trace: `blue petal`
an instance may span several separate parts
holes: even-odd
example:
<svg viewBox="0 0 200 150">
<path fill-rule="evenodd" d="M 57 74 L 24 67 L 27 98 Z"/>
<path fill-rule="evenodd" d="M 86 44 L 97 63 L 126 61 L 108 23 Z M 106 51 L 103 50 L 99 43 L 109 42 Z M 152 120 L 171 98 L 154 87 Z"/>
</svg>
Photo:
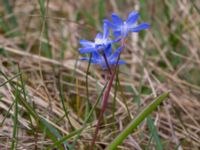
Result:
<svg viewBox="0 0 200 150">
<path fill-rule="evenodd" d="M 104 24 L 105 22 L 108 26 L 109 27 L 115 30 L 118 28 L 117 26 L 108 20 L 106 19 L 104 19 Z"/>
<path fill-rule="evenodd" d="M 113 42 L 110 43 L 116 43 L 120 41 L 121 39 L 122 38 L 117 38 L 111 41 Z"/>
<path fill-rule="evenodd" d="M 93 47 L 87 47 L 83 48 L 79 48 L 79 52 L 82 54 L 89 53 L 96 51 L 97 50 Z"/>
<path fill-rule="evenodd" d="M 119 60 L 118 63 L 119 64 L 125 64 L 127 63 L 123 60 Z"/>
<path fill-rule="evenodd" d="M 121 36 L 121 31 L 114 31 L 113 33 L 115 37 L 117 37 Z"/>
<path fill-rule="evenodd" d="M 79 42 L 82 46 L 86 47 L 90 46 L 88 47 L 92 47 L 94 43 L 90 41 L 86 40 L 80 40 Z"/>
<path fill-rule="evenodd" d="M 148 23 L 142 23 L 138 25 L 138 26 L 131 29 L 132 32 L 138 32 L 142 30 L 148 29 L 150 26 Z"/>
<path fill-rule="evenodd" d="M 123 48 L 122 46 L 118 48 L 117 47 L 117 51 L 116 49 L 115 51 L 111 56 L 109 59 L 111 60 L 117 58 L 118 58 L 118 57 L 121 52 Z"/>
<path fill-rule="evenodd" d="M 111 56 L 112 52 L 112 48 L 111 44 L 109 45 L 108 46 L 104 51 L 106 56 L 107 57 Z"/>
<path fill-rule="evenodd" d="M 113 60 L 109 63 L 112 65 L 116 65 L 117 64 L 117 60 Z M 120 64 L 125 64 L 127 63 L 123 60 L 119 60 L 118 63 L 118 64 L 122 65 Z"/>
<path fill-rule="evenodd" d="M 92 53 L 92 57 L 93 59 L 97 59 L 100 60 L 101 59 L 101 55 L 96 51 Z"/>
<path fill-rule="evenodd" d="M 91 59 L 87 57 L 82 57 L 84 58 L 79 59 L 83 61 L 89 61 L 87 62 L 91 61 L 91 63 L 96 64 L 98 64 L 98 61 L 94 59 L 91 58 Z"/>
<path fill-rule="evenodd" d="M 102 33 L 98 33 L 95 38 L 96 39 L 102 39 L 103 37 Z"/>
<path fill-rule="evenodd" d="M 132 11 L 129 15 L 126 22 L 127 24 L 131 25 L 137 21 L 139 17 L 139 13 L 135 11 Z"/>
<path fill-rule="evenodd" d="M 122 25 L 123 24 L 123 20 L 115 13 L 113 13 L 111 17 L 114 23 L 114 24 L 118 25 Z"/>
<path fill-rule="evenodd" d="M 103 37 L 104 39 L 108 37 L 109 36 L 109 32 L 108 25 L 105 23 L 104 22 L 103 29 Z"/>
<path fill-rule="evenodd" d="M 81 58 L 80 59 L 80 60 L 85 61 L 89 61 L 91 59 L 87 57 L 83 57 Z"/>
</svg>

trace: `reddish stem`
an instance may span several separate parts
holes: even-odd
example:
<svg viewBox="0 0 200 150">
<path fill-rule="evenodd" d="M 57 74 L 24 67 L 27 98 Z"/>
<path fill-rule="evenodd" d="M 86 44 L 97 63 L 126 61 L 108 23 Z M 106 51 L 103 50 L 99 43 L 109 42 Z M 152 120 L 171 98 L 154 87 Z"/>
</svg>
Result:
<svg viewBox="0 0 200 150">
<path fill-rule="evenodd" d="M 101 121 L 103 117 L 104 112 L 105 112 L 108 100 L 109 94 L 111 89 L 115 74 L 115 71 L 112 75 L 107 87 L 106 91 L 104 93 L 103 98 L 103 102 L 101 111 L 99 117 L 96 127 L 94 135 L 91 146 L 90 145 L 90 150 L 93 150 L 94 145 L 96 140 L 100 125 Z"/>
<path fill-rule="evenodd" d="M 109 64 L 105 53 L 103 51 L 103 56 L 106 63 L 107 68 L 108 68 L 110 75 L 112 75 L 112 71 Z"/>
<path fill-rule="evenodd" d="M 106 89 L 104 92 L 103 97 L 103 102 L 102 107 L 98 120 L 95 131 L 92 141 L 90 148 L 90 150 L 93 150 L 94 146 L 98 133 L 101 121 L 103 117 L 104 112 L 105 112 L 108 101 L 109 95 L 112 85 L 116 72 L 121 53 L 120 53 L 117 59 L 117 61 L 113 74 L 111 71 L 111 77 Z M 125 42 L 124 38 L 123 40 L 122 38 L 121 45 L 124 46 Z"/>
</svg>

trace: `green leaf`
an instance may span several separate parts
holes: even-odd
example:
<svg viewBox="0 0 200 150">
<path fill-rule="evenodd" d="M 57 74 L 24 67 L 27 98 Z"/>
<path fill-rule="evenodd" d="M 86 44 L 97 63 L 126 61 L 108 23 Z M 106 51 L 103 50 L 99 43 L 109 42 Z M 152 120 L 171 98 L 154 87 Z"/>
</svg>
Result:
<svg viewBox="0 0 200 150">
<path fill-rule="evenodd" d="M 107 150 L 114 150 L 118 147 L 117 146 L 121 144 L 125 138 L 135 130 L 139 124 L 153 112 L 157 107 L 159 105 L 169 96 L 169 92 L 168 92 L 166 93 L 165 93 L 160 96 L 149 104 L 146 108 L 142 110 L 142 112 L 137 115 L 128 125 L 112 142 L 112 143 L 108 145 Z"/>
</svg>

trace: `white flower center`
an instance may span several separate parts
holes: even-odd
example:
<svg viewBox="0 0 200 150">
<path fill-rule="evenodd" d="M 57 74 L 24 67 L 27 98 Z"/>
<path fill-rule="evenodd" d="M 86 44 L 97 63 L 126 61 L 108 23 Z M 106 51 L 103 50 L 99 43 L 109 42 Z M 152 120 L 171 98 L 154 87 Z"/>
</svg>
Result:
<svg viewBox="0 0 200 150">
<path fill-rule="evenodd" d="M 127 36 L 128 30 L 129 29 L 127 23 L 125 21 L 121 27 L 121 32 L 122 36 Z"/>
<path fill-rule="evenodd" d="M 95 44 L 100 45 L 98 44 L 103 44 L 104 42 L 104 40 L 99 38 L 96 38 L 95 40 Z"/>
<path fill-rule="evenodd" d="M 107 39 L 96 38 L 95 41 L 95 48 L 100 52 L 106 48 L 107 44 Z"/>
</svg>

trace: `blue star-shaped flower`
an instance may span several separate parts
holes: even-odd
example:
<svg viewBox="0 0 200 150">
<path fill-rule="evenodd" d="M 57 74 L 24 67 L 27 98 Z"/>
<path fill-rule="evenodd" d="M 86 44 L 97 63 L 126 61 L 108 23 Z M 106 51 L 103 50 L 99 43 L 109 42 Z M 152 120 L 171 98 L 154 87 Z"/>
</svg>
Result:
<svg viewBox="0 0 200 150">
<path fill-rule="evenodd" d="M 113 41 L 109 39 L 109 30 L 108 25 L 104 23 L 103 28 L 103 35 L 102 33 L 98 33 L 95 38 L 94 41 L 94 42 L 86 40 L 80 40 L 80 44 L 84 47 L 80 48 L 79 47 L 79 52 L 82 54 L 95 52 L 96 51 L 101 52 L 109 48 L 113 42 L 117 42 L 117 40 L 113 40 Z"/>
<path fill-rule="evenodd" d="M 100 54 L 98 53 L 100 52 L 94 51 L 92 54 L 92 55 L 91 59 L 87 57 L 80 58 L 82 59 L 80 60 L 91 61 L 91 63 L 96 64 L 102 65 L 100 66 L 104 69 L 108 69 L 108 67 L 106 63 L 105 58 Z M 117 64 L 117 60 L 122 49 L 122 47 L 120 47 L 112 53 L 112 48 L 110 47 L 105 51 L 105 55 L 108 63 L 109 65 L 110 66 L 115 65 Z M 118 64 L 125 64 L 125 61 L 121 60 L 120 61 L 119 59 Z"/>
<path fill-rule="evenodd" d="M 113 13 L 111 17 L 113 22 L 113 23 L 106 19 L 105 18 L 104 23 L 108 25 L 111 29 L 112 28 L 114 36 L 119 37 L 117 36 L 122 36 L 120 37 L 125 38 L 128 34 L 130 32 L 140 32 L 138 31 L 143 30 L 149 28 L 150 25 L 147 23 L 142 23 L 138 25 L 135 24 L 139 17 L 139 13 L 135 11 L 132 11 L 128 16 L 127 20 L 125 21 L 124 21 L 115 13 Z"/>
</svg>

